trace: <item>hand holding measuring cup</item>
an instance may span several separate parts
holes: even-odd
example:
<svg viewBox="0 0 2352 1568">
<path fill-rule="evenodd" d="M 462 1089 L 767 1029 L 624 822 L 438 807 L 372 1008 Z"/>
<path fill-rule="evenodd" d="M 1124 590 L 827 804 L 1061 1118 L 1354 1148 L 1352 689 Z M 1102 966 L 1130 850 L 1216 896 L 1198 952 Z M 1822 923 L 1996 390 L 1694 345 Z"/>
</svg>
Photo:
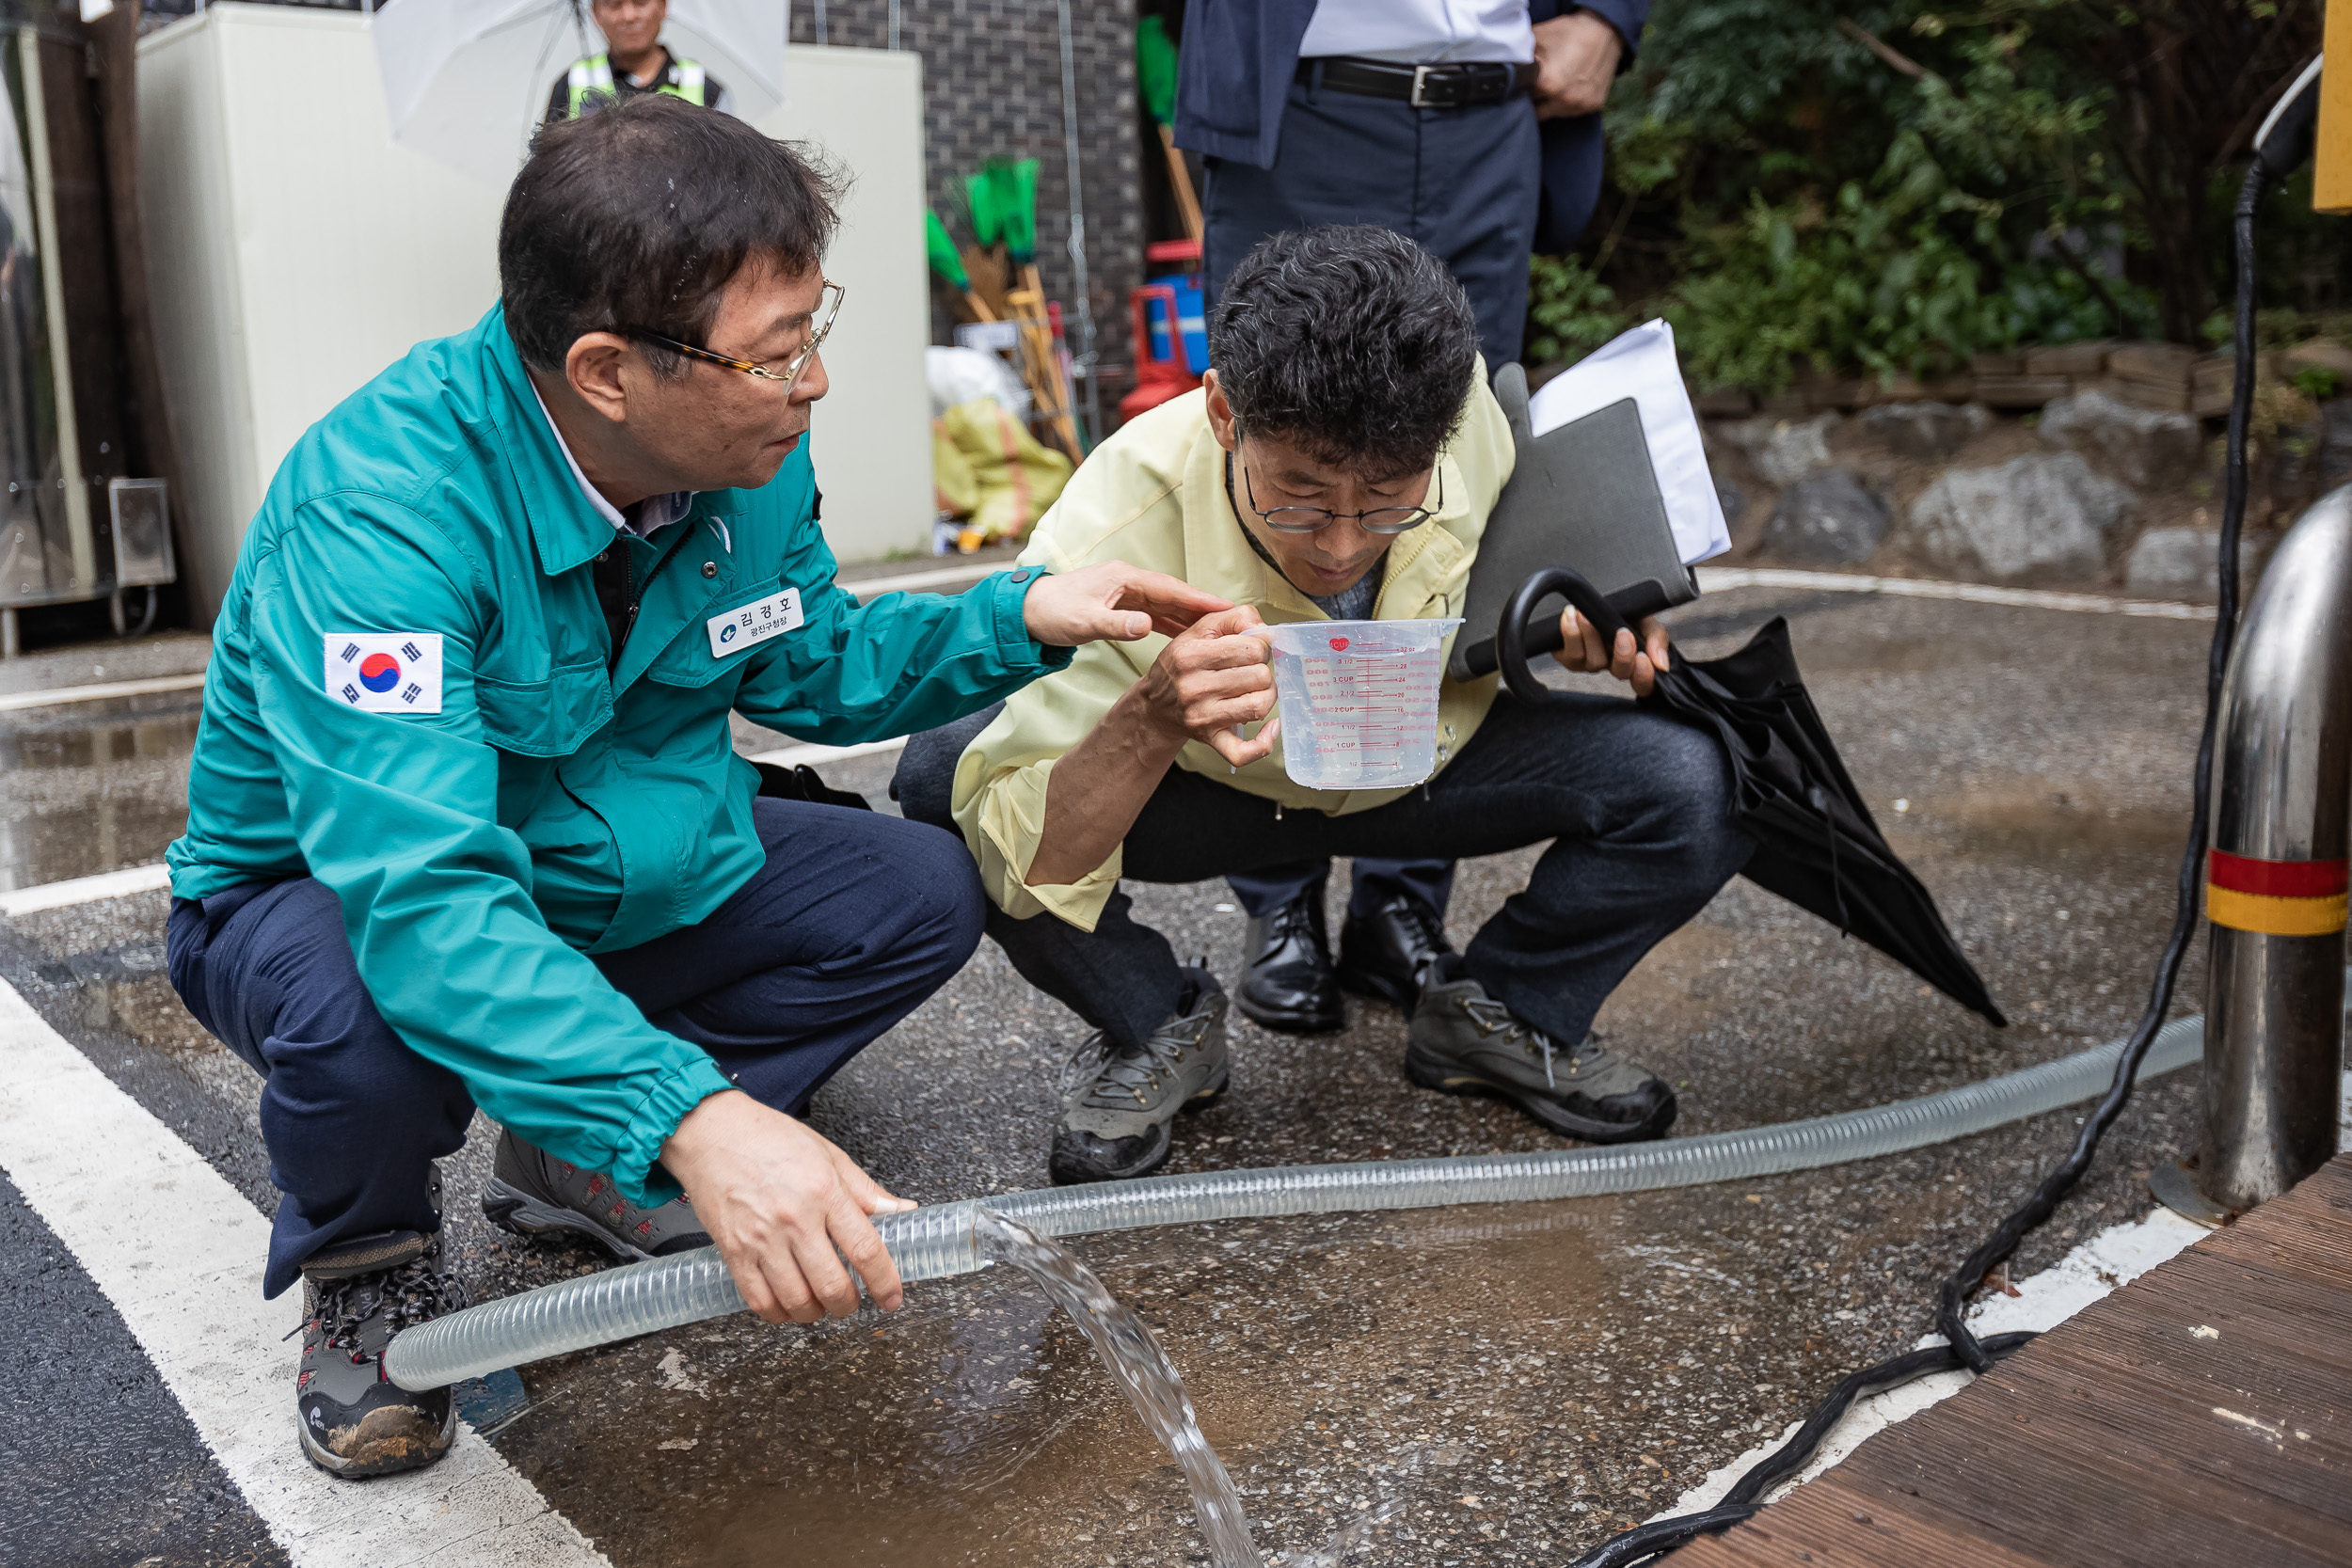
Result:
<svg viewBox="0 0 2352 1568">
<path fill-rule="evenodd" d="M 1274 708 L 1274 681 L 1263 620 L 1254 607 L 1243 606 L 1200 617 L 1166 645 L 1137 688 L 1152 726 L 1172 738 L 1181 736 L 1204 742 L 1236 768 L 1261 759 L 1270 753 L 1279 730 L 1279 721 L 1267 723 L 1255 738 L 1246 737 L 1244 726 L 1267 718 Z"/>
</svg>

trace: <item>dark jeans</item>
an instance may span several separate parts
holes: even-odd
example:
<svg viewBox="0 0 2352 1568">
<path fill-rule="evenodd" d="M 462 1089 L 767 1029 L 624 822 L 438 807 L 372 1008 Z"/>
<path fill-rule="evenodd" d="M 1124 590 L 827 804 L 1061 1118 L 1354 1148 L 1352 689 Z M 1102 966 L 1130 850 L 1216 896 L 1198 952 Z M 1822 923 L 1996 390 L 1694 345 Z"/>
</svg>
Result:
<svg viewBox="0 0 2352 1568">
<path fill-rule="evenodd" d="M 594 960 L 654 1025 L 705 1049 L 739 1085 L 763 1102 L 797 1115 L 830 1076 L 948 979 L 977 946 L 986 902 L 968 855 L 934 833 L 881 814 L 762 798 L 753 811 L 768 858 L 763 868 L 700 924 Z M 407 1047 L 380 1017 L 360 981 L 334 893 L 309 878 L 233 889 L 202 901 L 174 899 L 167 940 L 171 981 L 198 1021 L 266 1078 L 259 1117 L 280 1193 L 264 1286 L 272 1297 L 294 1282 L 303 1260 L 338 1239 L 437 1227 L 427 1198 L 428 1162 L 459 1149 L 475 1106 L 460 1078 Z"/>
<path fill-rule="evenodd" d="M 1399 894 L 1408 894 L 1442 916 L 1449 901 L 1455 870 L 1454 862 L 1359 857 L 1352 863 L 1349 917 L 1368 920 Z M 1231 874 L 1225 879 L 1244 909 L 1253 917 L 1263 917 L 1311 892 L 1319 900 L 1329 871 L 1329 860 L 1317 859 L 1249 872 Z"/>
<path fill-rule="evenodd" d="M 1470 297 L 1489 371 L 1519 357 L 1528 298 L 1529 266 L 1540 197 L 1540 139 L 1532 102 L 1523 96 L 1497 104 L 1453 110 L 1417 109 L 1404 102 L 1345 94 L 1294 83 L 1289 91 L 1274 168 L 1214 157 L 1205 161 L 1203 277 L 1211 304 L 1242 257 L 1267 234 L 1328 224 L 1374 224 L 1412 238 L 1444 261 Z"/>
<path fill-rule="evenodd" d="M 1695 730 L 1613 696 L 1578 696 L 1566 705 L 1529 707 L 1503 692 L 1462 752 L 1426 785 L 1388 805 L 1343 816 L 1289 809 L 1178 768 L 1167 773 L 1123 843 L 1124 877 L 1144 882 L 1190 882 L 1327 855 L 1489 855 L 1551 840 L 1520 891 L 1481 928 L 1465 954 L 1470 974 L 1516 1014 L 1564 1043 L 1582 1040 L 1604 999 L 1651 947 L 1699 911 L 1751 856 L 1754 843 L 1731 824 L 1730 770 L 1716 741 Z M 1127 894 L 1115 891 L 1091 933 L 1047 914 L 1016 920 L 991 906 L 986 927 L 1023 975 L 1121 1045 L 1137 1046 L 1175 1009 L 1183 986 L 1176 957 L 1163 935 L 1135 921 Z M 908 817 L 946 826 L 955 762 L 995 710 L 910 739 L 895 787 Z"/>
</svg>

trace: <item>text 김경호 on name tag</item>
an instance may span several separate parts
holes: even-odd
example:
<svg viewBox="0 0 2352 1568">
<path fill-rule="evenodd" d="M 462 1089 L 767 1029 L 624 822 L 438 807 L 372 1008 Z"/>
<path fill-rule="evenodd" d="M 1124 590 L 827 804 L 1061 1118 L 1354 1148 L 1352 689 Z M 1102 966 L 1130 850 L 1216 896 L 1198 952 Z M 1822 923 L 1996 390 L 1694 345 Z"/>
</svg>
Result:
<svg viewBox="0 0 2352 1568">
<path fill-rule="evenodd" d="M 803 623 L 800 593 L 796 586 L 711 618 L 706 623 L 713 657 L 729 656 L 799 627 Z"/>
</svg>

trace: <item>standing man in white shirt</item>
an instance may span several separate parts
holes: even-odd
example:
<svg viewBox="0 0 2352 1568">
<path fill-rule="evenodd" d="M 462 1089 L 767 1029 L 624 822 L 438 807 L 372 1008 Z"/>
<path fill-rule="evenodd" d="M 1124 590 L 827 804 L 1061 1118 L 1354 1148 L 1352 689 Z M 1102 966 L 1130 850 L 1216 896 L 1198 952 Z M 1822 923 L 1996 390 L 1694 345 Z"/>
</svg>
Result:
<svg viewBox="0 0 2352 1568">
<path fill-rule="evenodd" d="M 1236 263 L 1268 234 L 1329 225 L 1375 224 L 1405 234 L 1442 260 L 1470 298 L 1487 371 L 1520 356 L 1531 250 L 1564 251 L 1575 244 L 1596 204 L 1603 163 L 1599 109 L 1636 46 L 1649 0 L 1187 0 L 1181 46 L 1176 140 L 1205 158 L 1203 277 L 1211 305 Z M 1328 951 L 1323 901 L 1328 861 L 1270 867 L 1228 879 L 1249 918 L 1248 968 L 1234 997 L 1240 1010 L 1263 1026 L 1302 1034 L 1339 1029 L 1344 1021 L 1342 989 L 1411 1009 L 1430 963 L 1450 950 L 1442 929 L 1453 863 L 1358 859 L 1336 967 Z M 1376 573 L 1347 595 L 1314 602 L 1335 620 L 1362 617 L 1381 586 Z"/>
</svg>

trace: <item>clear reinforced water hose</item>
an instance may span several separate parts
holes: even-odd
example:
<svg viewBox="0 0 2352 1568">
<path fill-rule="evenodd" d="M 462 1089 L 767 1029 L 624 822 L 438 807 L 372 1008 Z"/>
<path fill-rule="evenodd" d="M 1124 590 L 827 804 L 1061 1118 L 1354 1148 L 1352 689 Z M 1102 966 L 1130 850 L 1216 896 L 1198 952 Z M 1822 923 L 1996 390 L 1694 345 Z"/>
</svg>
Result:
<svg viewBox="0 0 2352 1568">
<path fill-rule="evenodd" d="M 987 1265 L 975 1245 L 973 1217 L 979 1202 L 1047 1237 L 1240 1218 L 1581 1197 L 1740 1180 L 1867 1159 L 1947 1142 L 2093 1098 L 2109 1085 L 2123 1042 L 2116 1042 L 1981 1083 L 1893 1104 L 1765 1127 L 1625 1146 L 1441 1159 L 1230 1170 L 1032 1191 L 932 1206 L 875 1222 L 905 1282 L 972 1273 Z M 458 1311 L 397 1335 L 383 1358 L 386 1374 L 404 1388 L 422 1389 L 739 1310 L 743 1304 L 715 1248 L 707 1248 L 568 1280 Z M 2191 1017 L 2164 1027 L 2139 1071 L 2143 1079 L 2201 1059 L 2202 1019 Z"/>
</svg>

